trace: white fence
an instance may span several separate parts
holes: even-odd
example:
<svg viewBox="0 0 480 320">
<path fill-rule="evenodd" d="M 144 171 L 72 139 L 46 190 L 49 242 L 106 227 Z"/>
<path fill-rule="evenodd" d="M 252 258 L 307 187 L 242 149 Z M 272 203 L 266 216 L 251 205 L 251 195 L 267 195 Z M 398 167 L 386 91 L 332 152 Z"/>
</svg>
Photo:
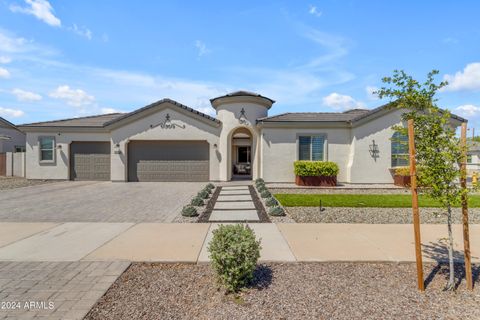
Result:
<svg viewBox="0 0 480 320">
<path fill-rule="evenodd" d="M 25 152 L 7 152 L 6 155 L 6 176 L 8 176 L 25 177 L 25 173 L 26 169 L 25 164 L 26 163 L 25 158 Z"/>
</svg>

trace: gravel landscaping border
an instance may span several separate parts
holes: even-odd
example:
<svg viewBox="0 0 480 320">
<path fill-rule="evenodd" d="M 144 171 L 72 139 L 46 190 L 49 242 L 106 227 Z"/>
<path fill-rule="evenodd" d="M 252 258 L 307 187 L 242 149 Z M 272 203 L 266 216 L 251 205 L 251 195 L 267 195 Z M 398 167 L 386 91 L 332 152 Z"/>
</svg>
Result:
<svg viewBox="0 0 480 320">
<path fill-rule="evenodd" d="M 268 214 L 267 211 L 267 207 L 265 203 L 265 199 L 261 198 L 258 191 L 255 187 L 252 186 L 254 192 L 261 203 L 265 211 L 265 213 L 273 223 L 294 223 L 295 221 L 289 216 L 288 212 L 285 207 L 282 206 L 279 201 L 275 198 L 273 193 L 272 192 L 272 197 L 274 197 L 277 201 L 279 206 L 283 208 L 286 215 L 282 216 L 273 216 Z"/>
<path fill-rule="evenodd" d="M 122 274 L 84 318 L 89 320 L 98 319 L 250 319 L 434 319 L 480 319 L 480 313 L 480 264 L 473 265 L 474 280 L 476 285 L 473 292 L 468 291 L 463 280 L 463 265 L 455 264 L 457 287 L 457 292 L 446 292 L 442 290 L 447 281 L 448 269 L 446 265 L 425 264 L 426 292 L 420 293 L 416 288 L 416 269 L 414 263 L 311 263 L 263 264 L 258 266 L 251 286 L 236 295 L 225 295 L 224 289 L 219 288 L 210 265 L 135 263 Z"/>
<path fill-rule="evenodd" d="M 206 205 L 205 209 L 201 215 L 198 218 L 196 222 L 201 223 L 207 223 L 212 222 L 209 219 L 222 188 L 222 186 L 218 186 L 212 194 Z"/>
<path fill-rule="evenodd" d="M 266 223 L 270 223 L 271 221 L 269 215 L 268 215 L 262 202 L 259 198 L 256 190 L 254 186 L 250 185 L 248 187 L 251 196 L 258 215 L 260 220 L 261 221 L 254 221 L 252 222 Z"/>
<path fill-rule="evenodd" d="M 412 224 L 412 208 L 375 208 L 325 207 L 321 212 L 319 207 L 287 207 L 286 210 L 295 222 L 300 223 L 354 223 L 377 224 Z M 420 219 L 421 223 L 430 224 L 446 224 L 446 216 L 441 208 L 420 208 Z M 472 224 L 480 223 L 480 208 L 469 208 L 469 223 Z M 461 208 L 452 208 L 453 223 L 462 223 L 462 215 Z"/>
<path fill-rule="evenodd" d="M 25 178 L 19 177 L 8 177 L 0 176 L 0 190 L 9 190 L 18 188 L 22 188 L 32 186 L 40 185 L 44 184 L 60 182 L 64 182 L 66 180 L 29 180 Z"/>
</svg>

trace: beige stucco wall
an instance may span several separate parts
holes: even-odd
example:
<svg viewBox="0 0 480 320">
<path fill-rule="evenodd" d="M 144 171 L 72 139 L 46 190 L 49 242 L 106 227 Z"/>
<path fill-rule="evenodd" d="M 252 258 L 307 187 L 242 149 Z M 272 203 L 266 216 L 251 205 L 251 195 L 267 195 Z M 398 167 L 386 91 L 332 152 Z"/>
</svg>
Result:
<svg viewBox="0 0 480 320">
<path fill-rule="evenodd" d="M 267 116 L 268 110 L 265 106 L 249 102 L 238 102 L 236 103 L 225 103 L 217 107 L 217 117 L 222 123 L 222 130 L 220 134 L 219 147 L 219 152 L 226 161 L 220 162 L 220 171 L 219 180 L 226 181 L 231 179 L 232 171 L 231 165 L 232 163 L 232 135 L 235 130 L 239 128 L 247 128 L 250 132 L 252 136 L 251 156 L 252 162 L 252 178 L 255 179 L 259 176 L 259 169 L 261 160 L 259 151 L 260 149 L 259 140 L 260 132 L 256 125 L 256 119 Z M 245 110 L 246 123 L 241 123 L 239 120 L 242 108 Z"/>
<path fill-rule="evenodd" d="M 26 139 L 25 134 L 17 130 L 10 127 L 3 127 L 0 122 L 0 135 L 5 135 L 11 137 L 11 139 L 9 140 L 0 140 L 0 153 L 13 152 L 14 152 L 15 148 L 15 146 L 25 146 L 25 141 Z"/>
<path fill-rule="evenodd" d="M 350 139 L 350 129 L 346 128 L 328 128 L 322 129 L 313 127 L 311 128 L 263 128 L 262 133 L 262 160 L 261 174 L 264 179 L 269 182 L 294 182 L 295 178 L 293 170 L 293 165 L 294 161 L 298 160 L 298 136 L 303 134 L 306 135 L 326 135 L 326 160 L 335 162 L 339 165 L 340 171 L 338 178 L 339 181 L 346 181 L 347 173 L 346 167 L 349 153 Z"/>
<path fill-rule="evenodd" d="M 65 180 L 69 179 L 69 146 L 72 141 L 110 141 L 110 134 L 98 132 L 96 133 L 74 132 L 59 132 L 52 131 L 48 132 L 27 132 L 26 151 L 26 177 L 29 179 L 54 179 Z M 57 148 L 55 152 L 55 158 L 53 163 L 40 163 L 39 158 L 39 138 L 42 136 L 51 136 L 55 137 L 55 141 Z M 57 147 L 61 145 L 61 150 Z"/>
<path fill-rule="evenodd" d="M 210 180 L 219 180 L 219 169 L 222 159 L 214 145 L 219 143 L 220 127 L 215 127 L 200 120 L 195 119 L 190 115 L 181 111 L 176 108 L 171 108 L 167 108 L 122 126 L 111 131 L 112 150 L 111 165 L 111 181 L 126 181 L 128 176 L 127 174 L 128 166 L 128 142 L 135 140 L 190 140 L 207 141 L 209 145 L 210 169 Z M 179 125 L 172 129 L 162 128 L 159 124 L 164 122 L 168 113 L 172 123 Z M 113 153 L 116 144 L 119 144 L 121 153 L 117 154 Z"/>
<path fill-rule="evenodd" d="M 356 127 L 352 128 L 352 143 L 349 164 L 346 168 L 350 175 L 346 182 L 357 183 L 393 183 L 393 177 L 390 170 L 391 166 L 391 138 L 394 132 L 392 126 L 402 124 L 401 119 L 402 110 L 393 110 L 389 112 Z M 374 139 L 379 151 L 376 161 L 370 154 L 369 147 Z"/>
</svg>

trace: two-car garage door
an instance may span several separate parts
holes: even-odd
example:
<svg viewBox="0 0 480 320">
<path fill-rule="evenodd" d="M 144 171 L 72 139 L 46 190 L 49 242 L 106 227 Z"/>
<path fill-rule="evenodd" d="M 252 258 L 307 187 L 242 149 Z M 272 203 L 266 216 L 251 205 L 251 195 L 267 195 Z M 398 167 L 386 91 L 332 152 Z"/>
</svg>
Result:
<svg viewBox="0 0 480 320">
<path fill-rule="evenodd" d="M 209 181 L 209 144 L 205 141 L 160 141 L 131 141 L 128 145 L 128 181 Z"/>
</svg>

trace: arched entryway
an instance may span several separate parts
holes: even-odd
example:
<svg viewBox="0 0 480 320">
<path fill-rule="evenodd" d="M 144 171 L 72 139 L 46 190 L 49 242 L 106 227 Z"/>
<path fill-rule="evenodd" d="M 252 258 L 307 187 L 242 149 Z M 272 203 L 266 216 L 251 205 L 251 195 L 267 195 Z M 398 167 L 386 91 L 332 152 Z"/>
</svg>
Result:
<svg viewBox="0 0 480 320">
<path fill-rule="evenodd" d="M 231 176 L 232 180 L 248 180 L 252 179 L 254 152 L 252 145 L 252 139 L 253 141 L 252 133 L 248 129 L 244 127 L 240 127 L 233 131 L 231 138 L 231 158 L 231 166 L 230 164 L 231 172 Z"/>
</svg>

